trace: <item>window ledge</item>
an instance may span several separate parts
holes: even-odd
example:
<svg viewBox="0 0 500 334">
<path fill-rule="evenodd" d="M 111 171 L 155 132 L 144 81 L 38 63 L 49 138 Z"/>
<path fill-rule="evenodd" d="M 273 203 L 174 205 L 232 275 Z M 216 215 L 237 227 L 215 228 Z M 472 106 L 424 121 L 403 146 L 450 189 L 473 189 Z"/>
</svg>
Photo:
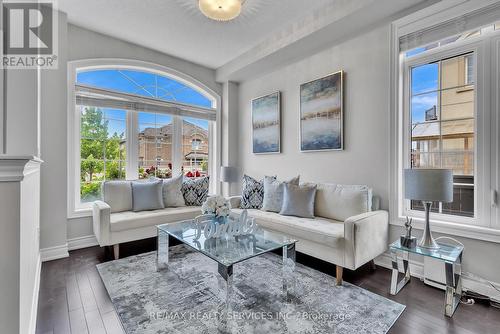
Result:
<svg viewBox="0 0 500 334">
<path fill-rule="evenodd" d="M 431 219 L 430 223 L 432 232 L 444 234 L 489 242 L 500 243 L 500 230 L 489 227 L 456 223 L 434 220 Z M 424 227 L 424 219 L 420 217 L 413 217 L 412 227 L 422 231 Z M 400 226 L 404 226 L 407 217 L 398 217 L 400 218 L 391 220 L 391 225 Z"/>
<path fill-rule="evenodd" d="M 465 92 L 469 91 L 474 90 L 474 85 L 469 85 L 464 87 L 458 88 L 456 90 L 457 93 Z"/>
<path fill-rule="evenodd" d="M 92 217 L 92 209 L 90 208 L 83 208 L 79 209 L 76 209 L 71 212 L 68 213 L 68 219 L 74 219 L 79 218 Z"/>
</svg>

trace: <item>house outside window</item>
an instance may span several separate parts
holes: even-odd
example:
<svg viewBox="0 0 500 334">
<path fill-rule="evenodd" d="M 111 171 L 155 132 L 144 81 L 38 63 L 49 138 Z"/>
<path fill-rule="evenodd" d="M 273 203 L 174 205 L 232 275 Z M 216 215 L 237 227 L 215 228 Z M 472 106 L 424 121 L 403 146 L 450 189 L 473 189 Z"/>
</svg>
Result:
<svg viewBox="0 0 500 334">
<path fill-rule="evenodd" d="M 445 168 L 453 170 L 454 176 L 454 198 L 452 203 L 434 203 L 432 210 L 445 214 L 474 217 L 474 165 L 475 115 L 474 86 L 471 87 L 473 75 L 473 67 L 469 66 L 472 62 L 474 54 L 469 54 L 450 57 L 427 63 L 412 65 L 410 69 L 411 151 L 411 168 Z M 411 201 L 411 210 L 424 210 L 420 201 Z"/>
<path fill-rule="evenodd" d="M 71 190 L 75 195 L 68 207 L 69 215 L 80 210 L 88 210 L 90 202 L 101 198 L 101 183 L 107 180 L 132 180 L 151 177 L 168 178 L 183 173 L 188 177 L 206 176 L 216 167 L 211 148 L 215 143 L 212 139 L 216 124 L 216 111 L 215 98 L 211 98 L 201 90 L 163 74 L 143 69 L 117 67 L 99 68 L 81 69 L 75 68 L 74 83 L 74 91 L 76 103 L 75 124 L 80 124 L 79 129 L 74 129 L 75 147 L 75 159 L 72 163 L 74 170 Z M 172 110 L 177 110 L 175 114 L 168 113 Z"/>
</svg>

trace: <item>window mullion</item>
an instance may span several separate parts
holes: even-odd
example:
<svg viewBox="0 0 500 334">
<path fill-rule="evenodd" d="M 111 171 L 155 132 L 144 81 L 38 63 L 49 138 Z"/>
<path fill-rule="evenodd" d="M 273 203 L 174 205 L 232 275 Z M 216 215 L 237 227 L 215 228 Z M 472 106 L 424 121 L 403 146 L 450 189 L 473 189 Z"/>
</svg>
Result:
<svg viewBox="0 0 500 334">
<path fill-rule="evenodd" d="M 138 179 L 138 134 L 139 130 L 138 123 L 138 113 L 133 111 L 127 111 L 126 126 L 126 147 L 127 151 L 126 160 L 126 180 L 134 180 Z"/>
<path fill-rule="evenodd" d="M 172 162 L 173 160 L 172 167 L 173 171 L 172 172 L 172 176 L 180 175 L 183 161 L 182 138 L 183 140 L 182 130 L 182 126 L 183 122 L 182 117 L 178 116 L 174 116 L 172 119 L 173 130 L 172 133 Z"/>
</svg>

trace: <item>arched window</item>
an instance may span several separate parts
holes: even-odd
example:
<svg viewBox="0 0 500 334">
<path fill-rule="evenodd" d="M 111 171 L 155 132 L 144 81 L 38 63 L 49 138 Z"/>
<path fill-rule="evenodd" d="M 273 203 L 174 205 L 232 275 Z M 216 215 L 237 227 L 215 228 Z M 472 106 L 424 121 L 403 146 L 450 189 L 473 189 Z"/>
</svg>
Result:
<svg viewBox="0 0 500 334">
<path fill-rule="evenodd" d="M 79 211 L 88 211 L 89 203 L 101 197 L 101 183 L 106 180 L 117 179 L 169 178 L 181 174 L 190 177 L 199 177 L 209 175 L 215 169 L 215 135 L 218 97 L 190 78 L 157 66 L 115 65 L 111 63 L 103 64 L 88 64 L 85 60 L 82 64 L 75 63 L 72 71 L 71 86 L 72 102 L 75 112 L 72 116 L 75 157 L 71 174 L 74 197 L 69 209 L 71 216 L 78 216 Z"/>
</svg>

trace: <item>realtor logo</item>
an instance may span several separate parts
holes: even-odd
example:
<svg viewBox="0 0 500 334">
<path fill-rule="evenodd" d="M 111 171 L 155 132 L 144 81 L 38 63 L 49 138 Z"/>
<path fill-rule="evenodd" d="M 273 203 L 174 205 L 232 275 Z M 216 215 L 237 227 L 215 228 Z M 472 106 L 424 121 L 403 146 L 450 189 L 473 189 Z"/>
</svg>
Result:
<svg viewBox="0 0 500 334">
<path fill-rule="evenodd" d="M 7 68 L 25 69 L 34 68 L 56 68 L 57 66 L 57 31 L 57 13 L 54 9 L 54 2 L 49 0 L 42 2 L 34 0 L 17 1 L 11 0 L 5 0 L 2 5 L 2 18 L 3 42 L 2 67 Z"/>
</svg>

